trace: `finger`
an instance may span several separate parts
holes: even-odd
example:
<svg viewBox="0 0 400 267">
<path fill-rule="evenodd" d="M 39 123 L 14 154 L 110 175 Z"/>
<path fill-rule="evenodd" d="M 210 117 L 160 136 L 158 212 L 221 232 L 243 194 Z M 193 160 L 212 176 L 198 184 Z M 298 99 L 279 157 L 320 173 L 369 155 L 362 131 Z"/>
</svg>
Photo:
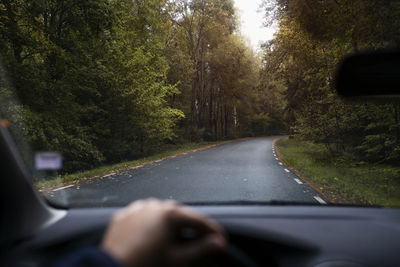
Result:
<svg viewBox="0 0 400 267">
<path fill-rule="evenodd" d="M 193 241 L 180 246 L 175 246 L 170 252 L 171 260 L 176 263 L 179 264 L 204 257 L 205 256 L 221 252 L 226 248 L 227 244 L 226 240 L 222 235 L 218 234 L 212 234 L 208 235 L 204 238 Z"/>
<path fill-rule="evenodd" d="M 167 199 L 169 200 L 165 200 L 163 201 L 166 205 L 174 207 L 180 207 L 183 205 L 175 200 Z"/>
<path fill-rule="evenodd" d="M 181 208 L 173 210 L 173 211 L 170 217 L 170 223 L 172 223 L 174 227 L 180 228 L 189 227 L 193 228 L 201 234 L 214 233 L 218 233 L 224 235 L 223 229 L 216 223 L 210 219 L 205 217 L 204 216 L 189 208 L 185 207 L 181 207 Z"/>
</svg>

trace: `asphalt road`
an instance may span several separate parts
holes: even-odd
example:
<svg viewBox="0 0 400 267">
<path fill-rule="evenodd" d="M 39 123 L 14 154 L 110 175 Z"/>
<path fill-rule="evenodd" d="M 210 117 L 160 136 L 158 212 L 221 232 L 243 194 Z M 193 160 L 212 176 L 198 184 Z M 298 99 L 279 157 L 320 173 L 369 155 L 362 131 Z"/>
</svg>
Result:
<svg viewBox="0 0 400 267">
<path fill-rule="evenodd" d="M 98 178 L 82 181 L 78 184 L 53 190 L 50 197 L 58 202 L 67 203 L 72 206 L 106 206 L 123 205 L 138 199 L 152 197 L 164 199 L 173 199 L 181 202 L 190 203 L 196 202 L 205 203 L 211 203 L 245 201 L 253 201 L 262 202 L 274 200 L 278 201 L 323 203 L 325 200 L 319 194 L 282 164 L 275 155 L 273 145 L 274 137 L 269 137 L 230 142 L 200 151 L 191 152 L 146 165 L 139 168 L 126 170 Z"/>
</svg>

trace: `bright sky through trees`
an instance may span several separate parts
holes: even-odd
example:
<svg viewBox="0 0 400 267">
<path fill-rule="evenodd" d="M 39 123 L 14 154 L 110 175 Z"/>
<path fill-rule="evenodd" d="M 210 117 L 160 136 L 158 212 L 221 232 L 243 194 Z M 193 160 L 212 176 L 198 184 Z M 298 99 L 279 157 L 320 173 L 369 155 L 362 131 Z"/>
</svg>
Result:
<svg viewBox="0 0 400 267">
<path fill-rule="evenodd" d="M 241 29 L 243 34 L 250 40 L 251 44 L 254 49 L 259 49 L 260 43 L 264 42 L 273 38 L 273 35 L 275 31 L 274 27 L 269 28 L 263 27 L 263 20 L 264 12 L 257 12 L 259 11 L 262 0 L 234 0 L 236 6 L 239 10 L 241 25 Z"/>
</svg>

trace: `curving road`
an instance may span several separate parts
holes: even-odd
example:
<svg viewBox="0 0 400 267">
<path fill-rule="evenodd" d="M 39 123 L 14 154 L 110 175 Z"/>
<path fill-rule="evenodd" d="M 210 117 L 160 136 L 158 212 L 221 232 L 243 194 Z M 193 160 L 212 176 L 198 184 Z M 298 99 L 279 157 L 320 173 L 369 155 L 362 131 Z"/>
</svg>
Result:
<svg viewBox="0 0 400 267">
<path fill-rule="evenodd" d="M 58 202 L 68 203 L 72 206 L 104 206 L 123 205 L 140 198 L 155 197 L 163 199 L 173 199 L 181 202 L 190 203 L 196 202 L 207 203 L 238 201 L 255 201 L 259 202 L 270 201 L 310 202 L 323 204 L 326 200 L 289 170 L 276 158 L 273 146 L 274 137 L 247 139 L 227 143 L 203 150 L 184 154 L 146 165 L 140 168 L 121 171 L 117 173 L 86 181 L 82 181 L 78 184 L 69 187 L 54 189 L 50 196 Z"/>
</svg>

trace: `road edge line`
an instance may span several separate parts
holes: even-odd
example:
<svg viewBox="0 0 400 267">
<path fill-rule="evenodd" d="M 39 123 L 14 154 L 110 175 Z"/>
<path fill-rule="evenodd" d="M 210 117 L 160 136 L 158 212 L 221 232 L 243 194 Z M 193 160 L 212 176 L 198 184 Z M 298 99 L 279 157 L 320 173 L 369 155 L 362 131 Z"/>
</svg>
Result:
<svg viewBox="0 0 400 267">
<path fill-rule="evenodd" d="M 280 162 L 281 162 L 299 178 L 303 183 L 308 185 L 325 199 L 320 198 L 325 202 L 327 202 L 324 204 L 335 203 L 335 202 L 330 200 L 326 195 L 326 194 L 321 191 L 316 185 L 309 181 L 305 177 L 305 175 L 301 174 L 298 170 L 288 164 L 283 158 L 282 154 L 278 145 L 277 146 L 277 141 L 286 137 L 282 137 L 273 140 L 273 146 L 278 157 Z"/>
<path fill-rule="evenodd" d="M 57 188 L 52 190 L 52 192 L 55 192 L 65 189 L 75 186 L 75 184 L 70 184 L 72 185 L 69 185 Z"/>
<path fill-rule="evenodd" d="M 67 186 L 71 187 L 81 182 L 88 181 L 95 179 L 100 179 L 103 177 L 115 172 L 116 174 L 122 171 L 134 169 L 139 168 L 152 164 L 157 161 L 159 162 L 170 158 L 174 158 L 180 155 L 204 150 L 225 144 L 233 142 L 237 142 L 256 139 L 259 138 L 271 137 L 272 138 L 277 137 L 275 134 L 274 136 L 256 137 L 249 137 L 239 138 L 230 140 L 220 141 L 216 141 L 219 143 L 204 146 L 192 149 L 184 150 L 184 151 L 173 154 L 157 159 L 140 163 L 138 165 L 134 165 L 118 169 L 111 170 L 107 172 L 88 177 L 83 177 L 78 179 L 65 182 L 57 184 L 52 186 L 41 188 L 36 188 L 37 191 L 41 193 L 46 193 L 51 192 L 59 187 Z"/>
</svg>

